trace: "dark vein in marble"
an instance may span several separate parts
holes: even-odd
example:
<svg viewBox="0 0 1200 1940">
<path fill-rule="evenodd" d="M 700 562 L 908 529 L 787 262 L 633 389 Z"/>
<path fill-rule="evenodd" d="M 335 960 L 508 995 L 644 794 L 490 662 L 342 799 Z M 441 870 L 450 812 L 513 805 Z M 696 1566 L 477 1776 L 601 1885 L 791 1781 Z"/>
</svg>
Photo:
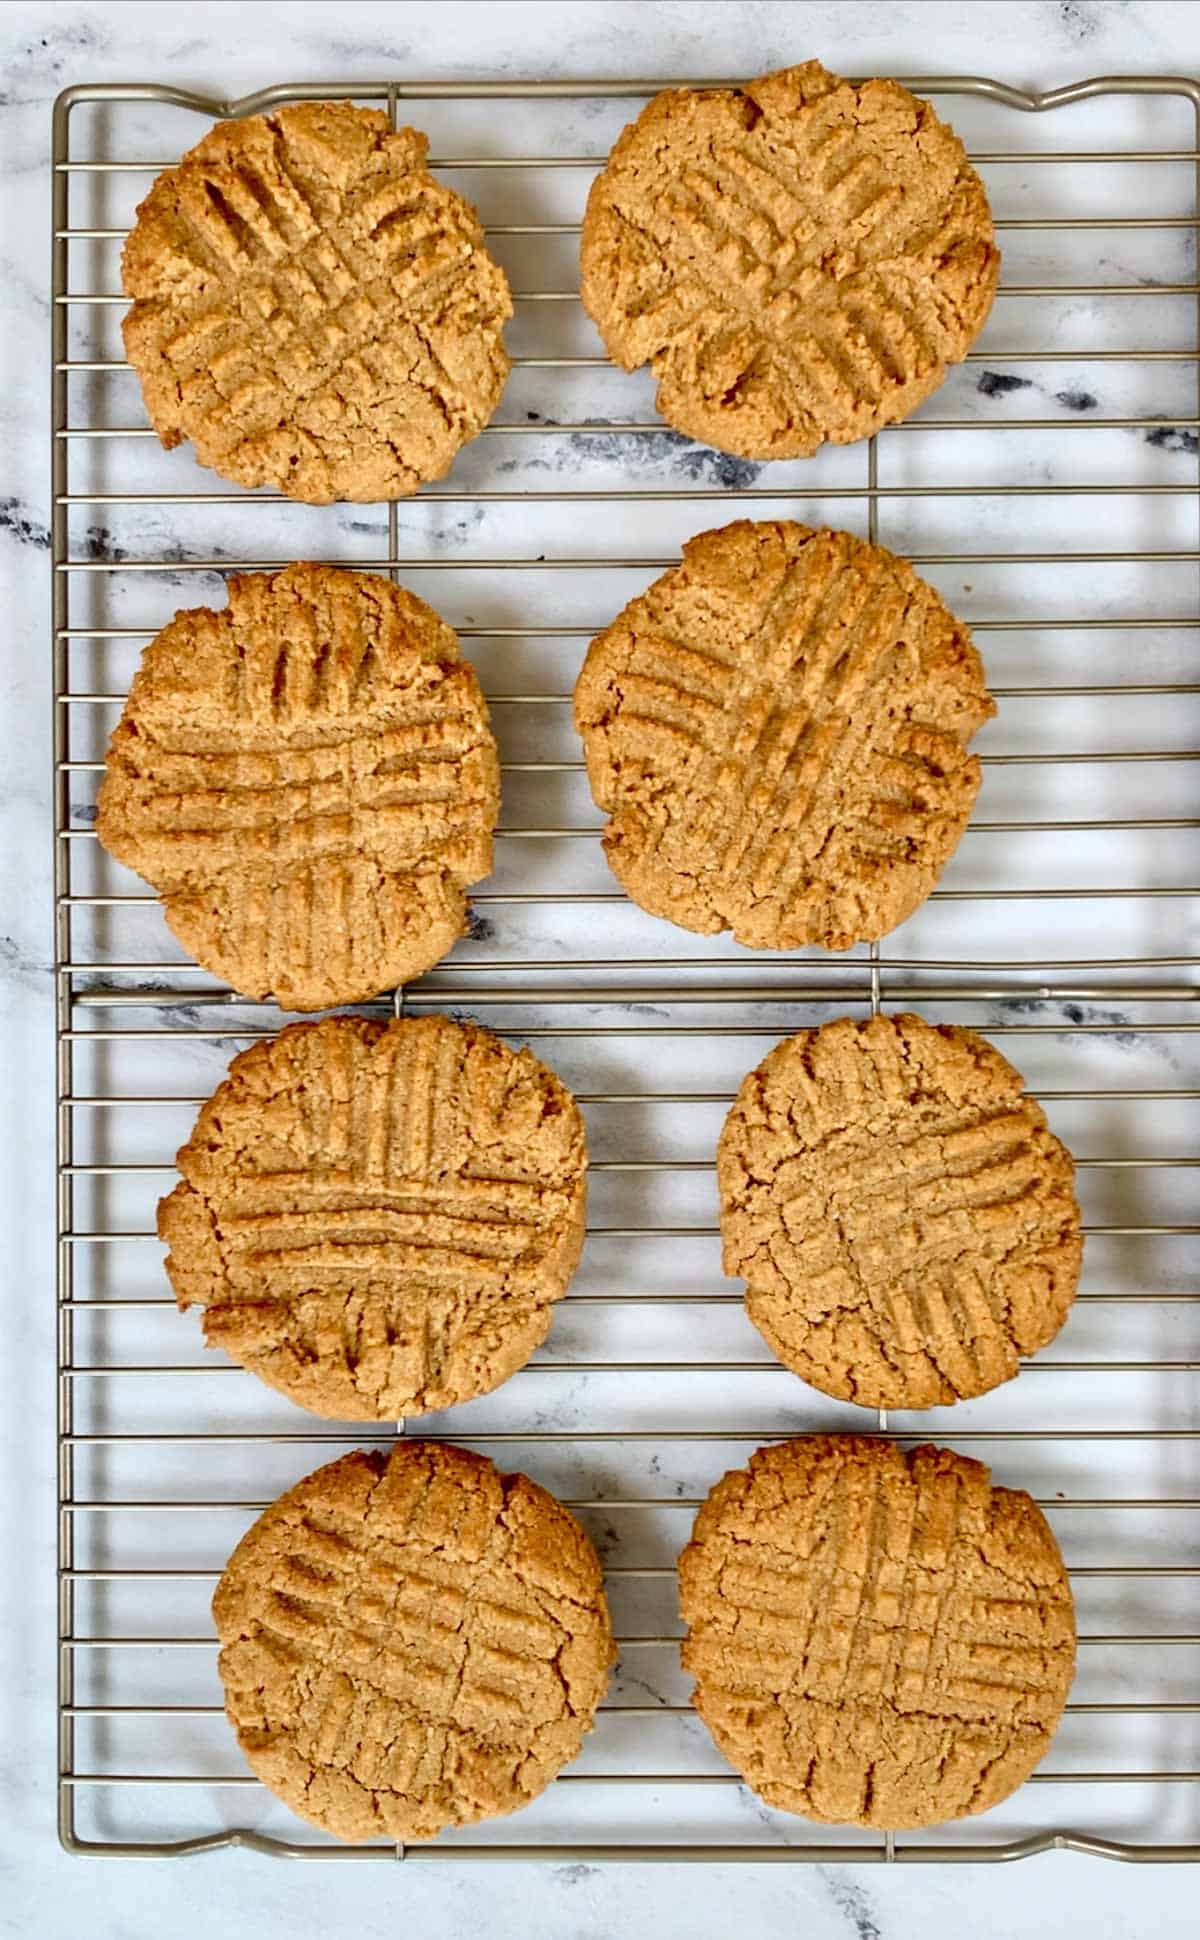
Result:
<svg viewBox="0 0 1200 1940">
<path fill-rule="evenodd" d="M 823 1866 L 817 1868 L 818 1875 L 835 1906 L 855 1932 L 859 1940 L 882 1940 L 881 1929 L 878 1920 L 864 1891 L 858 1884 L 845 1877 L 842 1870 Z"/>
<path fill-rule="evenodd" d="M 1099 409 L 1101 401 L 1097 394 L 1082 388 L 1071 387 L 1051 392 L 1035 380 L 1003 372 L 983 370 L 975 383 L 975 390 L 986 398 L 1002 397 L 1029 388 L 1051 398 L 1072 413 L 1084 413 Z M 1168 453 L 1191 456 L 1200 455 L 1200 437 L 1193 428 L 1164 424 L 1144 432 L 1139 424 L 1128 428 L 1151 447 Z M 1154 413 L 1139 414 L 1144 421 L 1153 423 Z M 980 428 L 986 428 L 988 419 L 980 417 Z M 1046 428 L 1053 428 L 1053 420 L 1048 420 Z M 1085 361 L 1085 353 L 1081 353 L 1081 361 Z"/>
<path fill-rule="evenodd" d="M 552 1867 L 550 1876 L 559 1884 L 569 1887 L 573 1887 L 588 1880 L 599 1873 L 600 1867 L 580 1862 L 576 1862 L 567 1865 Z"/>
<path fill-rule="evenodd" d="M 0 937 L 0 977 L 28 988 L 40 989 L 51 972 L 49 965 L 27 954 L 13 936 L 5 934 Z"/>
<path fill-rule="evenodd" d="M 93 21 L 86 18 L 77 22 L 55 24 L 53 34 L 31 39 L 17 46 L 6 59 L 6 77 L 10 84 L 27 85 L 58 80 L 68 67 L 75 69 L 82 56 L 93 58 L 107 49 L 111 41 L 110 33 Z M 0 94 L 0 106 L 43 105 L 37 94 L 6 91 Z"/>
<path fill-rule="evenodd" d="M 82 556 L 88 560 L 109 563 L 120 563 L 129 557 L 128 551 L 117 543 L 108 527 L 101 525 L 92 525 L 87 528 L 82 541 Z M 163 557 L 169 556 L 164 550 Z M 182 551 L 177 556 L 182 559 Z"/>
<path fill-rule="evenodd" d="M 1093 39 L 1099 30 L 1100 23 L 1096 17 L 1097 8 L 1086 0 L 1062 0 L 1056 9 L 1059 23 L 1069 38 L 1077 45 L 1082 45 Z"/>
<path fill-rule="evenodd" d="M 1032 387 L 1032 380 L 1012 374 L 983 370 L 977 379 L 976 390 L 985 397 L 1004 395 L 1022 389 Z"/>
<path fill-rule="evenodd" d="M 1072 1028 L 1088 1024 L 1105 1024 L 1118 1027 L 1106 1041 L 1121 1049 L 1129 1049 L 1144 1041 L 1143 1035 L 1126 1011 L 1093 1004 L 1085 1006 L 1076 1002 L 1061 1002 L 1032 996 L 1023 998 L 1014 997 L 988 1007 L 993 1022 L 1006 1022 L 1018 1015 L 1036 1017 L 1049 1024 L 1061 1023 L 1063 1034 L 1068 1036 Z"/>
<path fill-rule="evenodd" d="M 1145 442 L 1156 449 L 1196 456 L 1200 451 L 1200 438 L 1195 430 L 1174 426 L 1163 426 L 1145 434 Z"/>
<path fill-rule="evenodd" d="M 50 547 L 50 533 L 48 528 L 30 517 L 20 501 L 15 496 L 0 498 L 0 531 L 6 532 L 19 543 L 43 550 Z"/>
<path fill-rule="evenodd" d="M 673 476 L 738 492 L 755 484 L 764 469 L 763 464 L 697 444 L 668 428 L 642 433 L 626 433 L 607 429 L 599 422 L 595 427 L 574 431 L 562 440 L 551 456 L 539 456 L 532 459 L 513 458 L 502 462 L 498 469 L 507 475 L 519 471 L 568 472 L 589 461 L 644 471 L 667 469 Z M 541 420 L 535 412 L 528 412 L 527 419 L 553 427 L 553 420 Z"/>
</svg>

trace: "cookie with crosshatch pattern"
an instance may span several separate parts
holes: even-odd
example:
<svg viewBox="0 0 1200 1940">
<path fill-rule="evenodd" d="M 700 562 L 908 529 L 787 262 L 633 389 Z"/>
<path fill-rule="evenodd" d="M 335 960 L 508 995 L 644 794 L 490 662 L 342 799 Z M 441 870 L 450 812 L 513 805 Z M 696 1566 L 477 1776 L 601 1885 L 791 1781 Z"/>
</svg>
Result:
<svg viewBox="0 0 1200 1940">
<path fill-rule="evenodd" d="M 104 848 L 160 891 L 169 927 L 196 961 L 251 999 L 273 995 L 285 1009 L 310 1010 L 368 999 L 437 963 L 466 928 L 466 888 L 489 872 L 499 797 L 499 759 L 480 686 L 449 625 L 425 602 L 380 576 L 299 563 L 278 573 L 233 576 L 227 608 L 181 610 L 147 647 L 107 753 L 96 828 Z"/>
<path fill-rule="evenodd" d="M 213 1597 L 226 1711 L 253 1771 L 296 1813 L 344 1840 L 428 1841 L 444 1829 L 510 1813 L 532 1801 L 577 1753 L 592 1724 L 616 1655 L 599 1561 L 587 1535 L 557 1499 L 523 1475 L 502 1475 L 484 1458 L 449 1444 L 401 1441 L 389 1452 L 354 1452 L 308 1476 L 265 1511 L 237 1546 Z"/>
<path fill-rule="evenodd" d="M 883 935 L 909 916 L 929 893 L 967 824 L 979 786 L 980 766 L 966 744 L 995 710 L 969 632 L 906 561 L 851 534 L 782 521 L 740 521 L 688 540 L 681 565 L 659 578 L 592 641 L 575 689 L 575 713 L 594 799 L 611 816 L 603 841 L 611 868 L 632 898 L 647 910 L 703 934 L 730 928 L 738 941 L 753 948 L 789 949 L 812 943 L 837 951 Z"/>
<path fill-rule="evenodd" d="M 308 503 L 396 499 L 445 474 L 459 448 L 483 428 L 497 405 L 510 368 L 501 332 L 513 309 L 506 276 L 487 252 L 476 211 L 425 167 L 427 137 L 410 127 L 391 132 L 387 114 L 344 102 L 307 102 L 215 125 L 178 165 L 161 173 L 140 207 L 121 260 L 124 292 L 134 300 L 122 330 L 129 363 L 138 372 L 150 420 L 166 449 L 190 438 L 200 462 L 241 486 L 268 486 Z"/>
<path fill-rule="evenodd" d="M 825 441 L 847 444 L 909 415 L 939 386 L 982 329 L 994 297 L 1000 264 L 987 197 L 959 139 L 927 104 L 890 79 L 851 84 L 813 62 L 771 73 L 739 89 L 671 90 L 657 95 L 624 131 L 590 191 L 581 240 L 582 298 L 614 361 L 629 371 L 648 362 L 658 382 L 657 408 L 685 435 L 753 460 L 807 457 Z"/>
<path fill-rule="evenodd" d="M 1074 1298 L 1083 1256 L 1073 1161 L 1011 1064 L 979 1034 L 902 1014 L 836 1021 L 785 1039 L 744 1081 L 725 1122 L 717 1151 L 724 1269 L 745 1281 L 747 1314 L 785 1365 L 825 1393 L 872 1407 L 924 1408 L 978 1395 L 1017 1375 L 1021 1359 L 1047 1344 L 1064 1324 Z"/>
<path fill-rule="evenodd" d="M 1075 1671 L 1075 1625 L 1069 1578 L 1048 1522 L 1028 1494 L 991 1485 L 986 1466 L 928 1444 L 907 1452 L 881 1439 L 823 1434 L 758 1449 L 746 1469 L 729 1472 L 703 1503 L 679 1563 L 684 1666 L 696 1679 L 693 1701 L 725 1756 L 769 1805 L 819 1821 L 898 1830 L 932 1825 L 988 1810 L 1022 1784 L 1050 1748 Z"/>
<path fill-rule="evenodd" d="M 515 1050 L 481 1027 L 435 1016 L 378 1022 L 342 1016 L 290 1027 L 242 1052 L 203 1109 L 177 1161 L 183 1180 L 159 1205 L 158 1232 L 169 1248 L 165 1266 L 181 1307 L 202 1306 L 205 1339 L 301 1405 L 339 1419 L 387 1420 L 444 1409 L 492 1390 L 516 1371 L 543 1340 L 581 1254 L 586 1214 L 586 1140 L 582 1116 L 568 1089 L 527 1049 Z"/>
</svg>

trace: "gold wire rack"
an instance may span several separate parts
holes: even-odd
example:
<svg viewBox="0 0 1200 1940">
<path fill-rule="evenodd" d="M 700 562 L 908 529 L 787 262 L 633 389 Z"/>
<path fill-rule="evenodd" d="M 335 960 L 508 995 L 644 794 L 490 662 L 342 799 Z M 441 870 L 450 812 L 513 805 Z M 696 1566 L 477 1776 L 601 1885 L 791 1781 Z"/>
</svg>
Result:
<svg viewBox="0 0 1200 1940">
<path fill-rule="evenodd" d="M 1010 1860 L 1058 1846 L 1129 1860 L 1200 1859 L 1199 1253 L 1192 1186 L 1200 1073 L 1195 1005 L 1197 678 L 1200 82 L 1115 76 L 1039 95 L 978 78 L 917 77 L 907 85 L 947 102 L 989 184 L 1007 267 L 984 342 L 915 420 L 799 467 L 748 467 L 687 445 L 627 401 L 648 391 L 611 370 L 580 318 L 573 261 L 582 195 L 630 105 L 669 81 L 282 85 L 232 103 L 146 83 L 70 87 L 54 108 L 51 440 L 58 1146 L 59 1830 L 70 1852 L 155 1859 L 238 1845 L 306 1859 L 916 1861 Z M 222 1719 L 207 1598 L 247 1518 L 323 1456 L 393 1435 L 319 1425 L 200 1349 L 166 1292 L 152 1221 L 176 1145 L 231 1052 L 279 1022 L 176 957 L 153 898 L 99 853 L 90 824 L 106 740 L 141 645 L 215 573 L 334 554 L 425 589 L 472 644 L 498 723 L 507 795 L 495 876 L 476 899 L 477 929 L 448 962 L 382 1005 L 400 1014 L 447 1007 L 544 1045 L 588 1114 L 593 1186 L 588 1252 L 545 1351 L 495 1396 L 420 1426 L 529 1468 L 579 1513 L 603 1551 L 622 1653 L 612 1691 L 581 1760 L 519 1817 L 413 1849 L 305 1839 L 240 1763 Z M 911 1836 L 827 1831 L 763 1808 L 724 1766 L 691 1713 L 677 1661 L 673 1560 L 706 1488 L 759 1442 L 816 1427 L 860 1427 L 863 1413 L 817 1397 L 770 1361 L 720 1277 L 711 1161 L 721 1117 L 745 1068 L 776 1036 L 832 1014 L 906 1004 L 978 1024 L 1012 1053 L 1077 1153 L 1089 1243 L 1085 1284 L 1068 1332 L 1006 1389 L 948 1412 L 877 1419 L 880 1434 L 966 1445 L 1039 1497 L 1063 1543 L 1079 1602 L 1081 1670 L 1047 1766 L 985 1820 Z M 702 525 L 762 503 L 894 543 L 971 618 L 1002 713 L 985 738 L 981 810 L 935 897 L 896 937 L 846 957 L 757 957 L 641 918 L 605 875 L 568 712 L 574 667 L 588 637 Z M 117 247 L 147 181 L 211 119 L 335 96 L 420 111 L 438 167 L 476 199 L 516 291 L 514 375 L 501 414 L 441 487 L 389 508 L 297 509 L 273 494 L 215 490 L 184 456 L 161 457 L 115 335 Z M 1024 514 L 1019 549 L 987 545 L 1012 500 Z"/>
</svg>

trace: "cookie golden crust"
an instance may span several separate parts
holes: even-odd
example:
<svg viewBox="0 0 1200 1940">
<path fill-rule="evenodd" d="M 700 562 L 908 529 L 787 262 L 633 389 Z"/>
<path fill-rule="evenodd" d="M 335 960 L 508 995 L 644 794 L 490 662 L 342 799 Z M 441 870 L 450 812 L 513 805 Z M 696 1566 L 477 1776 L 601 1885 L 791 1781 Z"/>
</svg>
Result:
<svg viewBox="0 0 1200 1940">
<path fill-rule="evenodd" d="M 852 85 L 811 62 L 768 75 L 739 90 L 670 90 L 654 99 L 620 137 L 589 195 L 581 244 L 582 298 L 614 361 L 630 371 L 648 362 L 658 382 L 658 408 L 671 425 L 690 437 L 751 459 L 807 457 L 825 442 L 850 443 L 913 413 L 964 356 L 988 317 L 1000 267 L 987 197 L 959 139 L 928 105 L 888 79 Z"/>
<path fill-rule="evenodd" d="M 784 1040 L 744 1081 L 720 1135 L 718 1169 L 725 1272 L 745 1279 L 747 1313 L 784 1364 L 825 1393 L 872 1407 L 925 1408 L 981 1394 L 1016 1375 L 1020 1360 L 1052 1340 L 1068 1316 L 1081 1268 L 1082 1241 L 1071 1154 L 1049 1130 L 1042 1109 L 1023 1094 L 1023 1078 L 992 1046 L 973 1032 L 901 1015 L 835 1022 Z"/>
<path fill-rule="evenodd" d="M 746 1469 L 728 1473 L 703 1504 L 679 1564 L 684 1666 L 696 1679 L 694 1702 L 723 1753 L 767 1804 L 811 1819 L 901 1831 L 987 1811 L 1023 1783 L 1050 1747 L 1075 1670 L 1075 1627 L 1069 1580 L 1052 1532 L 1028 1494 L 991 1486 L 985 1466 L 930 1445 L 906 1453 L 883 1440 L 817 1435 L 758 1450 Z"/>
<path fill-rule="evenodd" d="M 488 423 L 510 369 L 501 332 L 513 309 L 507 279 L 487 252 L 476 211 L 425 168 L 426 136 L 409 127 L 390 133 L 386 114 L 347 103 L 303 103 L 263 116 L 217 124 L 182 160 L 159 176 L 141 206 L 121 260 L 124 291 L 134 300 L 123 325 L 126 354 L 138 373 L 151 423 L 166 449 L 190 438 L 200 462 L 241 486 L 268 486 L 308 503 L 396 499 L 445 474 L 459 448 Z"/>
<path fill-rule="evenodd" d="M 848 533 L 814 529 L 789 521 L 737 522 L 688 541 L 681 566 L 661 577 L 592 642 L 576 687 L 575 713 L 594 799 L 612 817 L 603 839 L 610 866 L 632 898 L 644 908 L 697 932 L 731 929 L 739 942 L 754 948 L 788 949 L 814 943 L 837 951 L 892 930 L 925 899 L 968 823 L 981 773 L 966 743 L 995 710 L 967 630 L 905 561 Z"/>
<path fill-rule="evenodd" d="M 97 821 L 99 839 L 114 857 L 146 878 L 162 894 L 168 925 L 196 961 L 250 998 L 273 995 L 284 1008 L 307 1010 L 363 1000 L 417 975 L 441 958 L 466 928 L 466 887 L 489 873 L 499 798 L 499 763 L 483 695 L 450 627 L 424 602 L 380 577 L 299 563 L 279 573 L 232 577 L 227 608 L 182 610 L 148 646 L 109 747 Z"/>
<path fill-rule="evenodd" d="M 292 1027 L 238 1055 L 177 1156 L 182 1182 L 159 1204 L 158 1231 L 169 1250 L 165 1265 L 181 1307 L 203 1307 L 205 1339 L 304 1407 L 340 1419 L 384 1420 L 443 1409 L 492 1390 L 523 1365 L 548 1332 L 553 1304 L 564 1292 L 582 1251 L 586 1208 L 586 1143 L 582 1117 L 569 1091 L 527 1050 L 514 1051 L 486 1030 L 435 1016 L 380 1024 L 346 1016 Z"/>
<path fill-rule="evenodd" d="M 615 1652 L 599 1562 L 583 1530 L 555 1498 L 523 1475 L 500 1475 L 489 1461 L 450 1444 L 398 1443 L 391 1454 L 354 1452 L 309 1476 L 265 1511 L 237 1547 L 213 1596 L 227 1714 L 252 1769 L 295 1813 L 344 1840 L 428 1841 L 444 1829 L 510 1813 L 533 1800 L 578 1752 L 606 1687 Z"/>
</svg>

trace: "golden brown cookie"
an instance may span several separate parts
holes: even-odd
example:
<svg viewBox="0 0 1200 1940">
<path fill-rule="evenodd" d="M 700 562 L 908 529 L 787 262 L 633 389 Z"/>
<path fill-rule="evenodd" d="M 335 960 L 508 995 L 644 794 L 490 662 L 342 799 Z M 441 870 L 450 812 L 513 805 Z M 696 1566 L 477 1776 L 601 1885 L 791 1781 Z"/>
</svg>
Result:
<svg viewBox="0 0 1200 1940">
<path fill-rule="evenodd" d="M 262 1514 L 236 1548 L 213 1598 L 227 1714 L 252 1769 L 296 1814 L 345 1840 L 427 1841 L 444 1829 L 510 1813 L 534 1799 L 578 1752 L 606 1687 L 615 1652 L 599 1561 L 583 1529 L 555 1498 L 523 1475 L 500 1475 L 488 1460 L 452 1445 L 400 1441 L 389 1454 L 354 1452 L 308 1476 Z"/>
<path fill-rule="evenodd" d="M 723 1128 L 717 1157 L 725 1272 L 746 1280 L 746 1312 L 785 1365 L 827 1394 L 873 1407 L 924 1408 L 981 1394 L 1018 1373 L 1020 1359 L 1050 1342 L 1067 1318 L 1081 1269 L 1082 1241 L 1071 1154 L 1051 1132 L 1040 1106 L 1023 1095 L 1023 1077 L 987 1042 L 970 1030 L 928 1024 L 915 1015 L 896 1015 L 858 1023 L 846 1018 L 786 1039 L 745 1079 Z"/>
<path fill-rule="evenodd" d="M 278 573 L 232 577 L 227 608 L 182 610 L 148 646 L 108 751 L 96 829 L 106 849 L 161 892 L 169 927 L 197 962 L 252 999 L 272 993 L 284 1008 L 306 1010 L 362 1000 L 415 976 L 441 958 L 466 928 L 466 887 L 490 872 L 500 770 L 485 701 L 451 628 L 425 602 L 378 576 L 299 563 Z"/>
<path fill-rule="evenodd" d="M 291 1027 L 238 1055 L 177 1156 L 183 1180 L 159 1205 L 158 1231 L 170 1250 L 165 1265 L 181 1307 L 203 1306 L 205 1338 L 305 1408 L 337 1418 L 383 1420 L 443 1409 L 492 1390 L 523 1365 L 548 1332 L 553 1303 L 563 1294 L 579 1259 L 586 1213 L 586 1144 L 582 1118 L 569 1091 L 526 1049 L 515 1051 L 479 1027 L 433 1016 L 381 1024 L 344 1016 Z"/>
<path fill-rule="evenodd" d="M 891 80 L 851 84 L 811 62 L 768 75 L 741 89 L 675 90 L 659 94 L 624 131 L 590 193 L 581 236 L 582 295 L 614 361 L 629 371 L 648 362 L 658 382 L 658 407 L 669 423 L 688 436 L 752 459 L 807 457 L 824 442 L 849 443 L 913 413 L 964 356 L 988 317 L 1000 265 L 986 193 L 959 140 L 928 105 Z"/>
<path fill-rule="evenodd" d="M 970 737 L 994 710 L 969 633 L 905 561 L 848 533 L 814 529 L 789 521 L 737 522 L 688 541 L 680 564 L 638 597 L 591 644 L 576 688 L 575 711 L 594 799 L 612 818 L 603 838 L 610 866 L 641 907 L 703 934 L 730 928 L 739 942 L 757 948 L 789 949 L 813 943 L 837 950 L 886 934 L 924 901 L 966 826 L 980 782 L 979 762 L 965 751 Z"/>
<path fill-rule="evenodd" d="M 390 133 L 386 114 L 347 103 L 301 103 L 261 116 L 219 123 L 174 167 L 161 174 L 140 206 L 122 258 L 123 289 L 134 301 L 123 326 L 126 354 L 141 380 L 148 414 L 162 444 L 169 449 L 190 438 L 200 462 L 241 486 L 269 486 L 305 502 L 396 499 L 445 474 L 459 448 L 488 423 L 510 369 L 501 332 L 513 309 L 506 277 L 487 252 L 476 211 L 425 168 L 426 136 L 409 127 Z"/>
<path fill-rule="evenodd" d="M 1061 1716 L 1074 1671 L 1075 1631 L 1070 1583 L 1051 1529 L 1027 1493 L 991 1486 L 986 1466 L 929 1445 L 906 1453 L 882 1440 L 814 1435 L 763 1449 L 716 1485 L 701 1508 L 679 1564 L 684 1666 L 696 1679 L 694 1702 L 723 1753 L 769 1805 L 816 1820 L 898 1830 L 935 1824 L 988 1810 L 1022 1783 L 1047 1752 Z"/>
</svg>

